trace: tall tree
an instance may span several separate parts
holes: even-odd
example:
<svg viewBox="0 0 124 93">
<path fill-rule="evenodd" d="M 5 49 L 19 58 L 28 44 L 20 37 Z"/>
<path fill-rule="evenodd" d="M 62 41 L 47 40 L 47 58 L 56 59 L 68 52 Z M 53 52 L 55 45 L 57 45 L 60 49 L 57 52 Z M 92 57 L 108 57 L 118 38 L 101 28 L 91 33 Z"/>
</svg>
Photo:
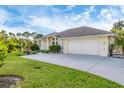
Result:
<svg viewBox="0 0 124 93">
<path fill-rule="evenodd" d="M 19 33 L 16 33 L 17 38 L 18 37 L 21 37 L 22 35 L 22 34 L 18 32 Z"/>
<path fill-rule="evenodd" d="M 32 32 L 31 35 L 33 39 L 39 34 L 36 32 Z"/>
<path fill-rule="evenodd" d="M 112 30 L 111 31 L 115 33 L 116 33 L 124 27 L 124 21 L 123 20 L 119 20 L 119 21 L 114 23 L 113 26 Z"/>
<path fill-rule="evenodd" d="M 31 34 L 27 31 L 22 34 L 24 36 L 22 37 L 29 38 Z"/>
<path fill-rule="evenodd" d="M 39 34 L 34 37 L 36 40 L 36 38 L 40 38 L 44 35 L 41 34 Z"/>
<path fill-rule="evenodd" d="M 9 32 L 9 36 L 12 38 L 16 37 L 15 36 L 15 34 L 11 32 Z"/>
<path fill-rule="evenodd" d="M 124 58 L 124 29 L 120 29 L 118 32 L 117 34 L 116 32 L 117 37 L 116 35 L 114 42 L 114 46 L 117 48 L 122 48 L 122 53 Z"/>
<path fill-rule="evenodd" d="M 0 33 L 0 41 L 2 39 L 7 40 L 8 36 L 5 30 L 1 30 Z"/>
<path fill-rule="evenodd" d="M 124 57 L 124 28 L 123 30 L 124 25 L 124 21 L 123 20 L 119 20 L 119 21 L 114 23 L 113 26 L 112 30 L 111 31 L 116 34 L 116 36 L 114 42 L 114 47 L 117 48 L 121 48 L 122 49 L 122 53 Z"/>
</svg>

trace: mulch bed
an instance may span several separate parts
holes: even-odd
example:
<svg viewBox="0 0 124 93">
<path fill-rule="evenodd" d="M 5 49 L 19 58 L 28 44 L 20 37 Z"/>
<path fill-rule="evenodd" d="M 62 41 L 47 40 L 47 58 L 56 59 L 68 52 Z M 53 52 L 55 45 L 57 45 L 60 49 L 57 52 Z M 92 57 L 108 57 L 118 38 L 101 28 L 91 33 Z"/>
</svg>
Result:
<svg viewBox="0 0 124 93">
<path fill-rule="evenodd" d="M 12 88 L 16 87 L 16 86 L 19 82 L 23 80 L 21 77 L 12 75 L 4 75 L 0 76 L 0 88 Z"/>
</svg>

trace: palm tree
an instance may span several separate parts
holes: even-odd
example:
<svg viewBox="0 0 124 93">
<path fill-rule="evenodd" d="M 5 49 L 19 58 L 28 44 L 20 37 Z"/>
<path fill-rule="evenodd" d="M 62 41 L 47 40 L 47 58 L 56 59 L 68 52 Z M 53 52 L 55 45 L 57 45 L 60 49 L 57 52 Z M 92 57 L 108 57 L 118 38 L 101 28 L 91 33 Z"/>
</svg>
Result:
<svg viewBox="0 0 124 93">
<path fill-rule="evenodd" d="M 28 38 L 32 35 L 27 31 L 22 34 L 22 35 L 24 38 L 22 43 L 21 41 L 21 48 L 22 46 L 21 51 L 25 50 L 24 49 L 24 47 L 27 51 L 28 42 Z"/>
<path fill-rule="evenodd" d="M 5 30 L 1 30 L 1 32 L 3 35 L 7 32 Z"/>
<path fill-rule="evenodd" d="M 18 37 L 21 37 L 22 35 L 22 34 L 18 32 L 19 33 L 16 33 L 17 38 Z"/>
<path fill-rule="evenodd" d="M 11 32 L 9 32 L 9 36 L 12 38 L 15 37 L 15 34 Z"/>
<path fill-rule="evenodd" d="M 115 32 L 123 28 L 124 26 L 124 21 L 123 20 L 119 20 L 119 21 L 114 23 L 113 26 L 112 30 L 111 31 L 115 33 L 117 33 Z"/>
<path fill-rule="evenodd" d="M 4 38 L 4 36 L 6 33 L 6 31 L 5 30 L 1 30 L 0 34 L 1 32 L 1 37 Z"/>
<path fill-rule="evenodd" d="M 26 38 L 29 38 L 31 34 L 27 31 L 23 33 L 22 36 Z"/>
<path fill-rule="evenodd" d="M 114 41 L 114 46 L 117 48 L 122 48 L 122 54 L 124 58 L 124 30 L 122 29 L 118 30 L 120 31 L 116 31 L 118 32 L 116 37 Z"/>
<path fill-rule="evenodd" d="M 0 30 L 0 39 L 3 39 L 3 34 Z"/>
<path fill-rule="evenodd" d="M 33 39 L 39 34 L 36 32 L 32 32 L 31 35 Z"/>
<path fill-rule="evenodd" d="M 35 40 L 36 38 L 40 38 L 44 35 L 42 34 L 37 34 L 39 35 L 35 36 Z"/>
<path fill-rule="evenodd" d="M 6 40 L 7 40 L 8 36 L 5 30 L 1 30 L 0 33 L 0 38 Z"/>
</svg>

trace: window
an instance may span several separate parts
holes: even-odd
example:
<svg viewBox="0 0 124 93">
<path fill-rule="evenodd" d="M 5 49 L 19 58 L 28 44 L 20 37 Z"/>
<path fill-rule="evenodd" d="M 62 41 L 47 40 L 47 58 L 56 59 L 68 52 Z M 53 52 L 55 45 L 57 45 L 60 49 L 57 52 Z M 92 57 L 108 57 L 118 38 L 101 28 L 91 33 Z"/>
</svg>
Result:
<svg viewBox="0 0 124 93">
<path fill-rule="evenodd" d="M 53 45 L 56 43 L 52 42 Z"/>
<path fill-rule="evenodd" d="M 58 42 L 56 42 L 56 45 L 58 45 Z"/>
<path fill-rule="evenodd" d="M 53 40 L 54 42 L 54 37 Z"/>
</svg>

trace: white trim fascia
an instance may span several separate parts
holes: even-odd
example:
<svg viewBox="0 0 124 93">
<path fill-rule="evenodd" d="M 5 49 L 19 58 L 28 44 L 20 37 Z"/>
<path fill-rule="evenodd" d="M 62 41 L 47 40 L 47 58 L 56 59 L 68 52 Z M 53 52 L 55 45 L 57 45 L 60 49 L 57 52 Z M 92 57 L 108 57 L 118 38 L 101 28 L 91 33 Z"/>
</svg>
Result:
<svg viewBox="0 0 124 93">
<path fill-rule="evenodd" d="M 47 35 L 43 35 L 45 36 L 35 39 L 36 40 L 46 39 L 48 36 Z"/>
<path fill-rule="evenodd" d="M 65 39 L 76 38 L 80 38 L 89 37 L 93 37 L 97 36 L 95 37 L 107 36 L 115 36 L 115 34 L 104 34 L 100 35 L 96 35 L 84 36 L 72 37 L 61 38 L 61 39 Z"/>
</svg>

